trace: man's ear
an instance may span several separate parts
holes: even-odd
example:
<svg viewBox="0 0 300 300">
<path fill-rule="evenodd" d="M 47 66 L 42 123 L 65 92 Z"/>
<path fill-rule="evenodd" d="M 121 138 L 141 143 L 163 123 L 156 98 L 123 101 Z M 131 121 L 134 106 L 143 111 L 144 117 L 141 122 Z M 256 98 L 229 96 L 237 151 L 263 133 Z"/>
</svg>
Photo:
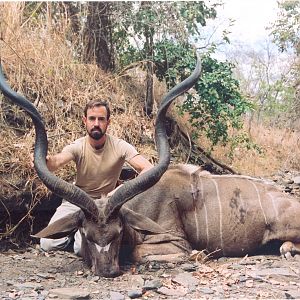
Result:
<svg viewBox="0 0 300 300">
<path fill-rule="evenodd" d="M 88 119 L 84 116 L 83 115 L 82 120 L 84 124 L 85 126 L 86 124 L 86 120 Z"/>
</svg>

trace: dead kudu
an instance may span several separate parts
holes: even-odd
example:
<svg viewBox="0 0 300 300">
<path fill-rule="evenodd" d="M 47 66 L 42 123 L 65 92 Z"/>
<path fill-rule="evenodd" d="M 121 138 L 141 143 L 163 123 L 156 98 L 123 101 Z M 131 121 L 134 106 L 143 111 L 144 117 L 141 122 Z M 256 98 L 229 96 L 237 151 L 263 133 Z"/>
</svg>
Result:
<svg viewBox="0 0 300 300">
<path fill-rule="evenodd" d="M 0 88 L 4 95 L 17 105 L 23 108 L 30 116 L 34 124 L 36 134 L 34 154 L 34 165 L 37 173 L 42 182 L 53 192 L 82 209 L 77 213 L 69 215 L 53 223 L 37 234 L 36 237 L 59 238 L 79 230 L 82 236 L 81 253 L 84 260 L 94 271 L 96 275 L 111 277 L 119 275 L 119 254 L 123 243 L 131 245 L 134 250 L 135 245 L 142 242 L 142 232 L 157 234 L 166 231 L 161 226 L 150 219 L 131 210 L 123 205 L 134 197 L 157 183 L 168 167 L 170 159 L 169 147 L 165 129 L 165 115 L 168 108 L 174 99 L 191 88 L 196 82 L 200 75 L 201 65 L 199 58 L 195 69 L 189 77 L 169 91 L 161 103 L 157 116 L 155 127 L 155 136 L 159 157 L 159 161 L 157 165 L 147 172 L 126 183 L 109 198 L 105 198 L 95 201 L 87 195 L 84 191 L 52 174 L 47 168 L 46 159 L 48 144 L 47 136 L 42 118 L 34 105 L 24 97 L 13 91 L 6 82 L 1 69 L 0 76 Z M 143 198 L 142 202 L 146 205 L 152 205 Z"/>
</svg>

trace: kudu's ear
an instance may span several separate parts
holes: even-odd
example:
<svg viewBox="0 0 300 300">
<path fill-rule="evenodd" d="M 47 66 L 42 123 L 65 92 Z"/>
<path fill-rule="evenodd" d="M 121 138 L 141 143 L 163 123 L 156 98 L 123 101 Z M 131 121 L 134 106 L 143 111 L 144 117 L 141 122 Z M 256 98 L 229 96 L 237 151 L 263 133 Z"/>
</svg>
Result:
<svg viewBox="0 0 300 300">
<path fill-rule="evenodd" d="M 37 238 L 49 238 L 56 239 L 64 237 L 70 235 L 71 233 L 76 232 L 79 227 L 81 226 L 82 222 L 82 220 L 84 216 L 81 210 L 80 211 L 70 214 L 50 224 L 45 228 L 36 234 L 30 236 Z"/>
<path fill-rule="evenodd" d="M 144 231 L 151 233 L 157 234 L 162 233 L 166 233 L 167 231 L 157 223 L 149 218 L 145 216 L 135 212 L 125 207 L 120 208 L 120 212 L 126 224 L 137 230 Z"/>
</svg>

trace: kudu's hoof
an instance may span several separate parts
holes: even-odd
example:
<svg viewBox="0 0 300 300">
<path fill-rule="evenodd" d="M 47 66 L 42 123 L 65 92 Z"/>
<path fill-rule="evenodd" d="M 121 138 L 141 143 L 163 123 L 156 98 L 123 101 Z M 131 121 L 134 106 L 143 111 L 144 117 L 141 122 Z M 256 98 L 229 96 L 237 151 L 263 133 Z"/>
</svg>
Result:
<svg viewBox="0 0 300 300">
<path fill-rule="evenodd" d="M 280 251 L 281 257 L 288 259 L 290 258 L 297 253 L 297 250 L 293 242 L 287 241 L 289 242 L 284 242 L 280 248 Z"/>
</svg>

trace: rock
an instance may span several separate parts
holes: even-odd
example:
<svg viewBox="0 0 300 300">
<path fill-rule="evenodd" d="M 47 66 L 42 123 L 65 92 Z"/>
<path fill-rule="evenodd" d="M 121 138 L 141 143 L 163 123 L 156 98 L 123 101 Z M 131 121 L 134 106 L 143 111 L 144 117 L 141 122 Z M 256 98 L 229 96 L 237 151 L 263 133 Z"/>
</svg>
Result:
<svg viewBox="0 0 300 300">
<path fill-rule="evenodd" d="M 19 289 L 28 289 L 39 290 L 43 289 L 43 286 L 41 284 L 32 282 L 26 282 L 24 283 L 15 283 L 14 286 L 15 287 Z"/>
<path fill-rule="evenodd" d="M 98 282 L 100 278 L 99 276 L 93 276 L 91 279 L 91 281 L 96 282 Z"/>
<path fill-rule="evenodd" d="M 149 271 L 155 272 L 160 269 L 160 263 L 158 262 L 151 262 L 153 263 L 149 264 Z"/>
<path fill-rule="evenodd" d="M 297 176 L 293 178 L 294 183 L 298 185 L 300 185 L 300 176 Z"/>
<path fill-rule="evenodd" d="M 294 290 L 289 290 L 285 292 L 285 295 L 287 299 L 299 299 L 300 297 L 300 291 Z"/>
<path fill-rule="evenodd" d="M 170 263 L 170 262 L 166 264 L 166 267 L 169 269 L 174 269 L 176 265 L 174 263 Z"/>
<path fill-rule="evenodd" d="M 71 288 L 62 288 L 52 289 L 48 292 L 51 292 L 49 293 L 56 296 L 60 299 L 72 299 L 76 300 L 90 299 L 90 295 L 89 292 L 81 288 L 77 288 L 73 287 Z"/>
<path fill-rule="evenodd" d="M 142 288 L 144 284 L 144 280 L 142 276 L 140 275 L 132 275 L 131 277 L 130 275 L 129 282 L 129 286 L 134 289 L 141 288 Z"/>
<path fill-rule="evenodd" d="M 113 300 L 123 300 L 125 299 L 124 295 L 118 292 L 111 291 L 110 294 L 110 299 Z"/>
<path fill-rule="evenodd" d="M 172 281 L 186 287 L 191 288 L 195 288 L 196 284 L 197 286 L 199 282 L 195 277 L 194 278 L 192 274 L 188 273 L 180 273 L 172 279 Z"/>
<path fill-rule="evenodd" d="M 156 279 L 155 280 L 147 281 L 146 282 L 143 287 L 144 290 L 154 290 L 160 288 L 162 286 L 162 282 L 161 284 L 160 280 Z"/>
<path fill-rule="evenodd" d="M 177 298 L 178 297 L 184 297 L 187 293 L 188 292 L 182 289 L 178 289 L 163 287 L 162 287 L 157 290 L 157 291 L 160 295 L 161 294 L 168 296 L 175 297 Z"/>
<path fill-rule="evenodd" d="M 300 255 L 298 254 L 297 253 L 294 257 L 294 261 L 295 260 L 300 262 Z"/>
<path fill-rule="evenodd" d="M 255 277 L 266 276 L 274 276 L 278 275 L 283 276 L 298 277 L 298 275 L 290 269 L 288 268 L 270 268 L 266 269 L 252 271 L 249 271 L 248 275 Z"/>
<path fill-rule="evenodd" d="M 132 299 L 135 299 L 141 297 L 143 294 L 142 290 L 133 290 L 128 292 L 128 296 Z"/>
<path fill-rule="evenodd" d="M 185 263 L 181 265 L 181 269 L 185 271 L 190 272 L 196 271 L 196 266 L 192 264 Z"/>
<path fill-rule="evenodd" d="M 55 279 L 55 276 L 51 275 L 47 273 L 37 273 L 36 275 L 41 278 L 46 279 Z"/>
<path fill-rule="evenodd" d="M 212 289 L 205 287 L 201 288 L 198 289 L 198 290 L 203 293 L 206 294 L 214 294 L 214 291 Z"/>
</svg>

